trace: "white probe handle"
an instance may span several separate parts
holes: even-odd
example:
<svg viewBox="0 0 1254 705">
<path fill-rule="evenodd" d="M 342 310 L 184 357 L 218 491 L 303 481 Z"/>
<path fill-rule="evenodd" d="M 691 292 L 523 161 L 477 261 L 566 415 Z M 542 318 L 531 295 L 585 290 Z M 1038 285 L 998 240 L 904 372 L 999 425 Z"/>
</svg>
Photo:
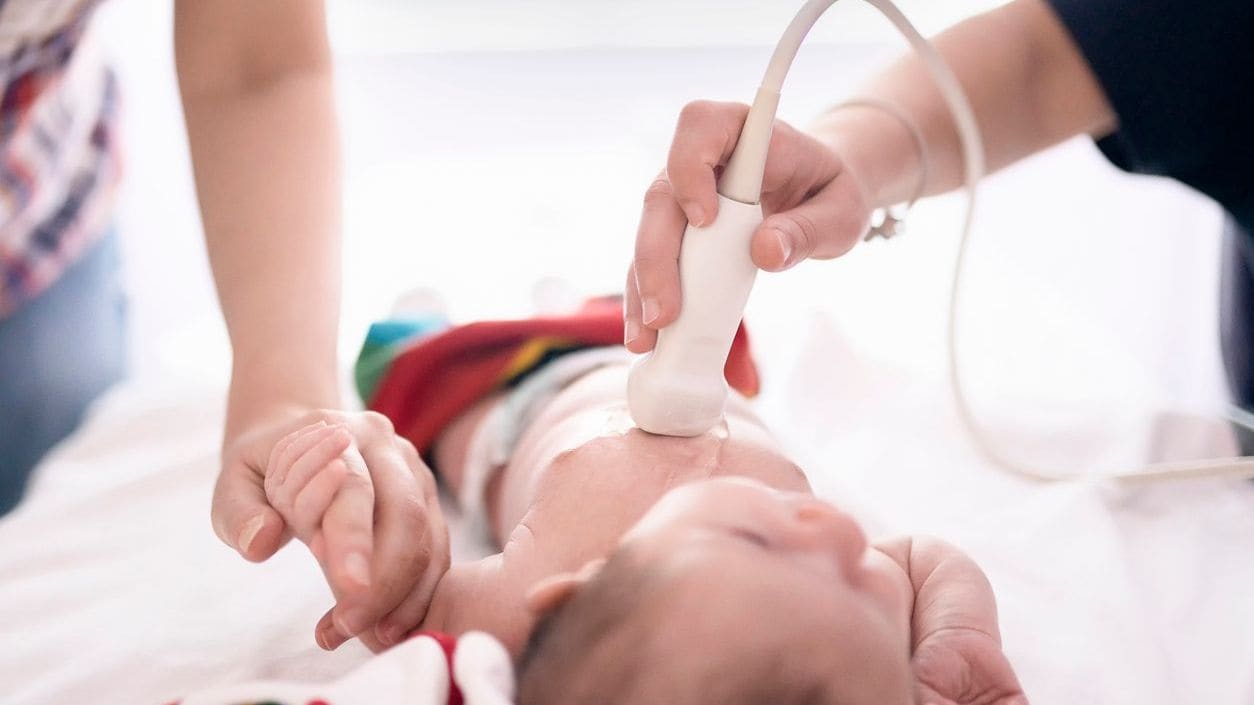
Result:
<svg viewBox="0 0 1254 705">
<path fill-rule="evenodd" d="M 682 303 L 679 318 L 659 332 L 654 350 L 634 365 L 628 378 L 627 399 L 630 413 L 637 426 L 650 433 L 673 436 L 696 436 L 716 426 L 723 416 L 728 390 L 724 375 L 725 364 L 758 270 L 749 256 L 752 235 L 763 220 L 760 204 L 748 204 L 719 195 L 718 218 L 706 227 L 688 226 L 683 236 L 679 260 Z"/>
</svg>

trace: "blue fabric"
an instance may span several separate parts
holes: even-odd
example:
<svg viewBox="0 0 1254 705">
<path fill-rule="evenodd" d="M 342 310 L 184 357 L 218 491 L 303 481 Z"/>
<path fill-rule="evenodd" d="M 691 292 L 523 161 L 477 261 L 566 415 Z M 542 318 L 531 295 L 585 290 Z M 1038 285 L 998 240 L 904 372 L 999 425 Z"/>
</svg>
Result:
<svg viewBox="0 0 1254 705">
<path fill-rule="evenodd" d="M 89 403 L 124 375 L 126 355 L 126 303 L 120 279 L 117 237 L 110 233 L 66 271 L 53 286 L 0 322 L 0 515 L 9 512 L 20 500 L 32 470 L 49 449 L 77 428 Z"/>
</svg>

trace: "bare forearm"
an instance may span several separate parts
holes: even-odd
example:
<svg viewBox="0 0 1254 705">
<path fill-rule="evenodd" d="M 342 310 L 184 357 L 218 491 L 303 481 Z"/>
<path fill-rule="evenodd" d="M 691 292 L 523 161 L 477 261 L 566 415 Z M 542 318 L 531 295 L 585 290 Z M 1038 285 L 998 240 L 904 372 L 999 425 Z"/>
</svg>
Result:
<svg viewBox="0 0 1254 705">
<path fill-rule="evenodd" d="M 298 36 L 280 37 L 273 53 L 286 59 L 278 62 L 263 53 L 250 53 L 261 40 L 236 36 L 215 23 L 241 23 L 241 14 L 254 11 L 241 5 L 203 5 L 180 3 L 177 32 L 179 75 L 202 220 L 211 263 L 234 354 L 228 431 L 278 407 L 338 407 L 336 351 L 340 293 L 340 193 L 339 152 L 329 57 L 313 16 Z"/>
<path fill-rule="evenodd" d="M 233 350 L 232 416 L 270 400 L 317 406 L 336 406 L 336 346 L 340 292 L 339 235 L 340 205 L 337 144 L 329 76 L 295 76 L 242 95 L 188 97 L 185 102 L 199 198 L 212 267 Z"/>
<path fill-rule="evenodd" d="M 1091 70 L 1045 0 L 1019 0 L 956 25 L 934 39 L 934 44 L 959 80 L 972 105 L 981 132 L 989 172 L 1078 134 L 1102 135 L 1114 129 L 1115 117 Z M 811 131 L 833 147 L 861 177 L 876 206 L 905 201 L 914 195 L 919 182 L 920 156 L 908 128 L 878 109 L 849 107 L 822 116 Z M 871 81 L 858 95 L 887 101 L 903 109 L 922 132 L 930 165 L 925 193 L 934 194 L 950 190 L 962 184 L 963 166 L 959 140 L 950 112 L 922 62 L 913 55 L 898 61 Z"/>
</svg>

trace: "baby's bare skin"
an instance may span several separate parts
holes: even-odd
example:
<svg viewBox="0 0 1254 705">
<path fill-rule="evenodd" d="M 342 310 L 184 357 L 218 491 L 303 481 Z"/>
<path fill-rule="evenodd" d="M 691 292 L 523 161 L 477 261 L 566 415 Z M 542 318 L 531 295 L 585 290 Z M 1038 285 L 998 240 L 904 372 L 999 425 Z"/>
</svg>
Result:
<svg viewBox="0 0 1254 705">
<path fill-rule="evenodd" d="M 725 638 L 747 629 L 794 644 L 797 633 L 831 641 L 811 661 L 816 672 L 830 675 L 839 686 L 841 702 L 907 702 L 911 692 L 923 702 L 1026 704 L 1001 649 L 993 594 L 980 569 L 960 551 L 933 539 L 900 538 L 869 546 L 856 520 L 813 495 L 801 470 L 784 456 L 742 398 L 732 395 L 724 425 L 693 439 L 648 435 L 632 425 L 625 406 L 626 365 L 603 368 L 574 382 L 550 402 L 524 432 L 511 458 L 484 490 L 491 530 L 502 552 L 475 562 L 455 565 L 439 581 L 421 627 L 457 635 L 473 629 L 490 632 L 517 656 L 543 604 L 551 605 L 595 575 L 597 562 L 629 544 L 651 569 L 682 576 L 684 589 L 693 591 L 694 606 L 679 611 L 670 626 L 689 618 L 726 624 L 729 633 L 679 629 L 679 633 L 703 634 L 704 643 L 677 645 L 667 664 L 682 671 L 684 661 L 726 646 Z M 498 398 L 477 404 L 452 423 L 436 445 L 436 463 L 450 491 L 461 494 L 469 442 Z M 722 599 L 710 603 L 701 596 L 710 589 L 721 589 Z"/>
<path fill-rule="evenodd" d="M 620 538 L 664 493 L 681 484 L 722 476 L 745 476 L 782 489 L 809 492 L 809 485 L 798 466 L 786 459 L 743 399 L 733 393 L 724 425 L 695 438 L 656 437 L 634 427 L 625 408 L 626 365 L 600 369 L 573 383 L 543 409 L 521 438 L 515 453 L 487 490 L 490 524 L 502 552 L 478 562 L 453 566 L 437 590 L 424 628 L 455 632 L 478 628 L 497 634 L 513 652 L 522 647 L 532 621 L 524 600 L 531 586 L 550 576 L 572 571 L 613 551 Z M 437 446 L 436 464 L 453 493 L 459 492 L 466 446 L 492 401 L 473 408 L 452 424 Z"/>
</svg>

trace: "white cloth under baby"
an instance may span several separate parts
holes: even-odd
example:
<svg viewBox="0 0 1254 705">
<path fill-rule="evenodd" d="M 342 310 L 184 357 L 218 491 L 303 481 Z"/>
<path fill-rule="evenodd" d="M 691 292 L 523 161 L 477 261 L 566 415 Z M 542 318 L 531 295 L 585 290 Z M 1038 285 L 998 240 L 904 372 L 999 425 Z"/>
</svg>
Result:
<svg viewBox="0 0 1254 705">
<path fill-rule="evenodd" d="M 322 684 L 264 681 L 230 684 L 207 689 L 182 698 L 179 705 L 243 705 L 247 703 L 271 702 L 286 705 L 306 705 L 315 701 L 331 705 L 447 705 L 452 682 L 456 682 L 466 705 L 509 705 L 513 702 L 514 686 L 512 664 L 508 653 L 496 639 L 484 632 L 468 632 L 459 638 L 453 653 L 453 674 L 449 673 L 448 662 L 440 644 L 430 636 L 418 636 L 376 656 L 339 680 Z"/>
</svg>

